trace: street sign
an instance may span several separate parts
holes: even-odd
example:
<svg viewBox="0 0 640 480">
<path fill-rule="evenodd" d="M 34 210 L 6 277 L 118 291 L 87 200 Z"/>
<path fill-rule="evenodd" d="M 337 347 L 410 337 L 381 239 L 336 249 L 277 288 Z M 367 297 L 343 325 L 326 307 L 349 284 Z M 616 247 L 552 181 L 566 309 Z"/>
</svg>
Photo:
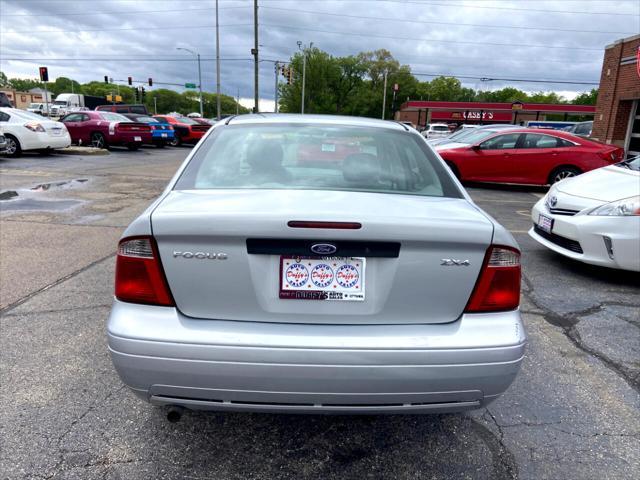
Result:
<svg viewBox="0 0 640 480">
<path fill-rule="evenodd" d="M 393 87 L 393 91 L 397 91 L 396 92 L 399 90 L 399 84 L 397 83 L 395 83 Z"/>
<path fill-rule="evenodd" d="M 185 88 L 190 89 L 194 89 L 196 88 L 196 84 L 194 83 L 185 83 Z"/>
</svg>

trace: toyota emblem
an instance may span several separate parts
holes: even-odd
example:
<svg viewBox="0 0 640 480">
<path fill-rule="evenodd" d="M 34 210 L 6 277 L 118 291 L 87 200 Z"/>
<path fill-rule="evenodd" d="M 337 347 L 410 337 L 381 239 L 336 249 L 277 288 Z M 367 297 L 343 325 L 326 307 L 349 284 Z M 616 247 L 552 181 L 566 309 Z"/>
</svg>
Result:
<svg viewBox="0 0 640 480">
<path fill-rule="evenodd" d="M 557 204 L 557 197 L 555 196 L 551 196 L 549 200 L 549 203 L 551 207 L 555 207 Z"/>
</svg>

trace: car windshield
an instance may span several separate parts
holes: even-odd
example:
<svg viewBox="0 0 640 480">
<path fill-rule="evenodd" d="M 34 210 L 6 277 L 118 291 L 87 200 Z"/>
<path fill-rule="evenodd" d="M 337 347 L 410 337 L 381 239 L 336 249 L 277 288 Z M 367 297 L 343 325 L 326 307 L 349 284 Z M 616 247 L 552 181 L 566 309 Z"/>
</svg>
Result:
<svg viewBox="0 0 640 480">
<path fill-rule="evenodd" d="M 99 115 L 101 119 L 109 121 L 122 122 L 130 122 L 132 121 L 128 118 L 122 115 L 116 113 L 110 112 L 99 112 L 101 113 Z"/>
<path fill-rule="evenodd" d="M 636 156 L 628 159 L 622 162 L 617 163 L 616 166 L 636 171 L 640 171 L 640 156 Z"/>
<path fill-rule="evenodd" d="M 475 132 L 475 129 L 471 128 L 467 128 L 459 130 L 452 135 L 448 137 L 451 141 L 455 140 L 457 141 L 463 139 L 468 136 Z"/>
<path fill-rule="evenodd" d="M 219 128 L 195 153 L 176 185 L 175 189 L 287 189 L 356 191 L 460 198 L 461 194 L 446 170 L 424 143 L 416 135 L 386 128 L 377 128 L 346 126 L 272 124 L 268 125 L 238 125 Z"/>
<path fill-rule="evenodd" d="M 448 127 L 444 125 L 435 125 L 430 128 L 435 131 L 442 132 L 449 131 Z"/>
<path fill-rule="evenodd" d="M 494 130 L 484 129 L 480 130 L 476 129 L 471 129 L 462 136 L 462 135 L 456 139 L 456 142 L 468 144 L 474 144 L 479 142 L 485 139 L 498 132 L 498 130 Z"/>
<path fill-rule="evenodd" d="M 35 109 L 39 109 L 41 105 L 40 103 L 31 103 L 28 108 Z"/>
</svg>

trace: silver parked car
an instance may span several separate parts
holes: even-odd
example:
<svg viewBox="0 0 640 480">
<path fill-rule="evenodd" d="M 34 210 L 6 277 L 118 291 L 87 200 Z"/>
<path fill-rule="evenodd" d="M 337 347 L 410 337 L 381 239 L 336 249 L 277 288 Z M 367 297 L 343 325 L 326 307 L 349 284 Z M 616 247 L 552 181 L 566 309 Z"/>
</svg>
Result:
<svg viewBox="0 0 640 480">
<path fill-rule="evenodd" d="M 520 291 L 520 252 L 511 234 L 475 205 L 451 172 L 418 132 L 398 123 L 349 117 L 281 115 L 241 115 L 216 124 L 185 161 L 162 195 L 126 229 L 118 247 L 114 304 L 108 322 L 108 345 L 119 376 L 139 397 L 154 404 L 169 406 L 169 419 L 177 419 L 182 408 L 199 409 L 313 413 L 423 413 L 474 409 L 488 404 L 506 390 L 517 375 L 524 353 L 526 337 L 518 308 Z"/>
</svg>

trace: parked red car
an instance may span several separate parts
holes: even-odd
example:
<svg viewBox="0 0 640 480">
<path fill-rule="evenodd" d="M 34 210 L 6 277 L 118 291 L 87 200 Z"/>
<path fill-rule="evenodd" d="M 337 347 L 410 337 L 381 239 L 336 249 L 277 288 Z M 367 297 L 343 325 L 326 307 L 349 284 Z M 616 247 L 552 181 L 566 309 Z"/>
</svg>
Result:
<svg viewBox="0 0 640 480">
<path fill-rule="evenodd" d="M 167 115 L 155 115 L 154 117 L 165 121 L 173 126 L 175 133 L 174 139 L 167 144 L 173 146 L 178 146 L 184 143 L 190 144 L 194 144 L 198 142 L 211 127 L 212 126 L 199 123 L 188 117 L 175 117 Z"/>
<path fill-rule="evenodd" d="M 152 131 L 150 125 L 138 122 L 134 122 L 120 114 L 100 111 L 71 112 L 59 120 L 66 125 L 73 143 L 77 144 L 90 145 L 97 148 L 107 148 L 115 145 L 127 147 L 131 150 L 135 150 L 145 143 L 152 143 Z"/>
<path fill-rule="evenodd" d="M 468 139 L 466 144 L 456 143 L 442 144 L 435 148 L 461 181 L 468 181 L 545 185 L 598 168 L 622 161 L 624 157 L 624 150 L 619 147 L 600 143 L 556 130 L 545 130 L 525 128 L 504 130 L 487 135 L 480 130 Z M 479 140 L 474 140 L 475 135 Z"/>
</svg>

